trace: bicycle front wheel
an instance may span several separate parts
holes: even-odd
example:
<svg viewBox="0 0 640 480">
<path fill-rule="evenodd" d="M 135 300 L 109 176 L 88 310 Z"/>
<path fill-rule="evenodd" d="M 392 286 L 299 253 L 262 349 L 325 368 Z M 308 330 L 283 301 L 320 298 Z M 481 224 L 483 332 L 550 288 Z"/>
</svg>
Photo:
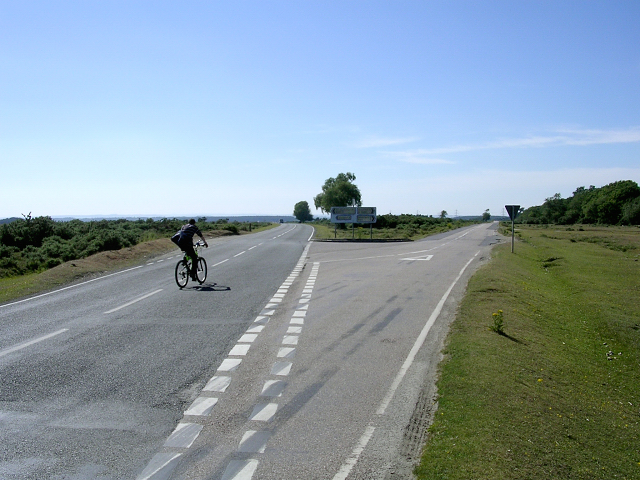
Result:
<svg viewBox="0 0 640 480">
<path fill-rule="evenodd" d="M 177 264 L 175 268 L 175 279 L 177 284 L 180 288 L 184 288 L 187 284 L 189 279 L 189 267 L 186 261 L 180 260 Z"/>
<path fill-rule="evenodd" d="M 198 258 L 197 269 L 197 279 L 200 284 L 204 283 L 207 277 L 207 266 L 206 261 L 204 258 L 200 257 Z"/>
</svg>

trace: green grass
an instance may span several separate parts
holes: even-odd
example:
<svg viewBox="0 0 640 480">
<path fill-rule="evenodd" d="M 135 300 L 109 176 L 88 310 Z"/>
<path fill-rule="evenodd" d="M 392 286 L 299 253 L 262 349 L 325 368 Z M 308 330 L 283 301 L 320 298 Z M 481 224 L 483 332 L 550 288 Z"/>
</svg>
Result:
<svg viewBox="0 0 640 480">
<path fill-rule="evenodd" d="M 375 228 L 370 231 L 369 226 L 357 226 L 352 233 L 351 225 L 348 225 L 346 229 L 335 229 L 333 225 L 319 224 L 313 224 L 315 231 L 314 238 L 319 240 L 342 239 L 347 239 L 366 240 L 371 238 L 371 233 L 374 240 L 416 240 L 427 236 L 452 230 L 464 225 L 469 225 L 474 222 L 468 222 L 464 224 L 458 221 L 456 224 L 452 223 L 446 223 L 420 226 L 414 225 L 402 225 L 396 228 L 385 228 L 379 229 Z"/>
<path fill-rule="evenodd" d="M 514 255 L 510 253 L 510 242 L 494 248 L 494 259 L 473 276 L 448 338 L 438 383 L 439 403 L 420 465 L 415 469 L 418 479 L 639 479 L 640 472 L 640 228 L 613 228 L 517 227 L 516 232 L 522 241 L 516 243 Z M 498 310 L 503 310 L 503 335 L 491 330 Z"/>
</svg>

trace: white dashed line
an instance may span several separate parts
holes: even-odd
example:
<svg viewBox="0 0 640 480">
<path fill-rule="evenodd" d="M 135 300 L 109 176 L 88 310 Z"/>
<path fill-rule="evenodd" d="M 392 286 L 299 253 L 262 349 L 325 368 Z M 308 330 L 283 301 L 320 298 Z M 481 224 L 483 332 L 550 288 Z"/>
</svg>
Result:
<svg viewBox="0 0 640 480">
<path fill-rule="evenodd" d="M 251 345 L 252 344 L 238 344 L 233 347 L 229 353 L 230 356 L 245 356 L 248 352 Z"/>
<path fill-rule="evenodd" d="M 203 391 L 219 392 L 224 393 L 230 384 L 231 382 L 231 377 L 227 376 L 213 376 L 206 385 L 203 389 Z"/>
<path fill-rule="evenodd" d="M 1 351 L 0 352 L 0 357 L 7 355 L 16 351 L 18 351 L 27 347 L 43 341 L 66 332 L 69 330 L 65 328 L 49 334 L 43 336 L 6 349 Z"/>
<path fill-rule="evenodd" d="M 239 340 L 238 339 L 238 343 L 250 343 L 254 342 L 258 335 L 259 334 L 243 334 Z"/>
<path fill-rule="evenodd" d="M 281 347 L 278 352 L 277 354 L 277 358 L 287 358 L 292 359 L 295 355 L 295 350 L 297 349 L 290 347 Z"/>
<path fill-rule="evenodd" d="M 114 312 L 127 307 L 138 302 L 158 293 L 162 291 L 164 289 L 159 289 L 157 290 L 149 293 L 138 298 L 113 309 L 109 310 L 103 313 L 106 314 L 112 313 Z"/>
<path fill-rule="evenodd" d="M 228 359 L 228 358 L 224 360 L 223 361 L 220 366 L 217 370 L 223 372 L 235 371 L 239 366 L 242 361 L 242 359 Z"/>
<path fill-rule="evenodd" d="M 194 401 L 190 407 L 184 412 L 185 415 L 202 416 L 208 416 L 213 408 L 219 400 L 217 398 L 209 397 L 197 397 Z"/>
<path fill-rule="evenodd" d="M 281 380 L 267 380 L 264 385 L 262 391 L 260 395 L 262 396 L 275 397 L 280 397 L 286 387 L 287 383 Z"/>
<path fill-rule="evenodd" d="M 221 480 L 250 480 L 252 477 L 258 465 L 258 460 L 231 460 L 226 469 Z"/>
<path fill-rule="evenodd" d="M 176 465 L 182 453 L 157 453 L 151 460 L 147 466 L 135 480 L 150 480 L 156 475 L 160 478 L 167 478 Z"/>
<path fill-rule="evenodd" d="M 174 431 L 165 442 L 164 447 L 189 448 L 197 438 L 202 430 L 203 426 L 195 423 L 179 423 Z"/>
<path fill-rule="evenodd" d="M 282 361 L 283 362 L 278 362 L 274 363 L 270 373 L 273 375 L 281 376 L 285 376 L 289 375 L 292 366 L 292 362 L 288 362 Z"/>
<path fill-rule="evenodd" d="M 265 431 L 260 431 L 248 430 L 243 436 L 238 449 L 239 452 L 248 453 L 264 453 L 266 448 L 266 444 L 271 436 L 271 432 Z"/>
<path fill-rule="evenodd" d="M 253 410 L 249 418 L 250 421 L 259 421 L 270 422 L 275 415 L 277 411 L 278 405 L 277 403 L 268 403 L 264 404 L 259 404 L 255 405 Z"/>
</svg>

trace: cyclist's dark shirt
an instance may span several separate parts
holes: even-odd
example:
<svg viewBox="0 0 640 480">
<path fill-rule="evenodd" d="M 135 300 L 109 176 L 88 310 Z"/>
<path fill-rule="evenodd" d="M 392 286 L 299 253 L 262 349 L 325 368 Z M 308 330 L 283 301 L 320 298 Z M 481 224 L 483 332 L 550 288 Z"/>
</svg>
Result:
<svg viewBox="0 0 640 480">
<path fill-rule="evenodd" d="M 196 234 L 201 237 L 202 237 L 202 233 L 196 225 L 189 224 L 185 224 L 181 229 L 182 234 L 181 235 L 182 239 L 187 239 L 192 241 L 193 236 Z"/>
</svg>

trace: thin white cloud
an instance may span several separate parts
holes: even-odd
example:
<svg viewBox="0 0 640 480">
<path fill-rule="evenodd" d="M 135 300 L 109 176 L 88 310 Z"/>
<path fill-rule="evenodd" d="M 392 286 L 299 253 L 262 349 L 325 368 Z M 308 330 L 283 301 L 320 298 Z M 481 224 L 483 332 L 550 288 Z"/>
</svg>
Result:
<svg viewBox="0 0 640 480">
<path fill-rule="evenodd" d="M 387 152 L 390 156 L 401 162 L 409 163 L 413 164 L 430 165 L 455 164 L 456 162 L 439 158 L 435 158 L 413 153 L 415 152 Z"/>
<path fill-rule="evenodd" d="M 371 148 L 384 147 L 393 145 L 397 145 L 409 143 L 419 140 L 417 137 L 395 138 L 370 137 L 359 141 L 351 142 L 350 141 L 349 145 L 356 148 Z"/>
<path fill-rule="evenodd" d="M 535 148 L 566 145 L 575 146 L 580 146 L 601 144 L 630 143 L 640 142 L 640 127 L 632 127 L 622 130 L 599 130 L 573 129 L 557 130 L 556 134 L 549 135 L 533 136 L 522 138 L 504 139 L 488 142 L 482 144 L 460 145 L 439 148 L 414 150 L 409 153 L 418 156 L 422 155 L 426 156 L 494 149 L 515 148 Z"/>
</svg>

